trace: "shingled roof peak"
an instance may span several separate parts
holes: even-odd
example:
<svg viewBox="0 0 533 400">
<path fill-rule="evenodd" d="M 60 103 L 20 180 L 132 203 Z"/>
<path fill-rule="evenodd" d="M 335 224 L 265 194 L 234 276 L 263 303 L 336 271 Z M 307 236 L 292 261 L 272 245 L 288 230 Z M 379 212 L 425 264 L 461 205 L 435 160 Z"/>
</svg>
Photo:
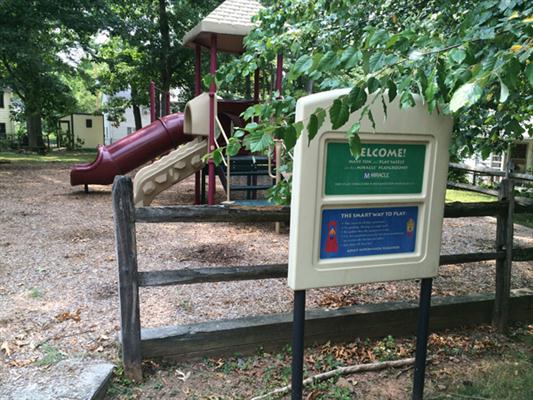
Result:
<svg viewBox="0 0 533 400">
<path fill-rule="evenodd" d="M 219 38 L 219 49 L 223 51 L 238 52 L 242 52 L 242 38 L 248 34 L 253 29 L 254 25 L 251 18 L 261 10 L 262 6 L 258 1 L 252 0 L 227 0 L 222 3 L 203 19 L 183 37 L 183 44 L 191 48 L 195 43 L 200 44 L 206 47 L 210 46 L 208 37 L 213 33 L 217 34 Z"/>
</svg>

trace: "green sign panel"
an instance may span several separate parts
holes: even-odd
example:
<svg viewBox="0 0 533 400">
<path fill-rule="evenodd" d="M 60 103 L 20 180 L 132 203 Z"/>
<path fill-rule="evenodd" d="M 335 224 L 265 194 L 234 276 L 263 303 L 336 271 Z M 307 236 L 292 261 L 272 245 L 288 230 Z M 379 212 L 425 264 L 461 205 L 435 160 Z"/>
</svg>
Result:
<svg viewBox="0 0 533 400">
<path fill-rule="evenodd" d="M 353 158 L 346 142 L 328 142 L 327 147 L 327 152 L 325 182 L 325 195 L 362 195 L 385 194 L 412 194 L 421 193 L 423 182 L 425 160 L 426 144 L 363 144 L 361 155 L 358 160 Z"/>
</svg>

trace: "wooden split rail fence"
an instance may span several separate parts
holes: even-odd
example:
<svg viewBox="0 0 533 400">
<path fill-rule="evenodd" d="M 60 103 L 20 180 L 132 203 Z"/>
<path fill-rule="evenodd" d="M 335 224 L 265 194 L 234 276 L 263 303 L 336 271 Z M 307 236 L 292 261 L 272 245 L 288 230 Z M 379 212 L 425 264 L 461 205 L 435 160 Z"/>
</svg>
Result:
<svg viewBox="0 0 533 400">
<path fill-rule="evenodd" d="M 259 347 L 270 349 L 280 348 L 290 341 L 291 317 L 287 313 L 267 316 L 254 316 L 232 320 L 216 321 L 184 326 L 141 329 L 139 295 L 139 287 L 178 285 L 212 282 L 281 278 L 287 277 L 287 264 L 204 268 L 157 271 L 137 271 L 136 223 L 191 222 L 239 222 L 244 223 L 271 222 L 290 222 L 290 207 L 179 206 L 134 208 L 131 178 L 116 177 L 113 187 L 113 203 L 115 222 L 116 251 L 118 260 L 122 355 L 126 376 L 137 381 L 142 379 L 142 360 L 149 358 L 176 358 L 212 356 L 255 351 Z M 463 254 L 441 255 L 440 265 L 496 260 L 496 279 L 495 296 L 488 295 L 454 298 L 433 298 L 431 324 L 434 329 L 491 322 L 500 329 L 504 329 L 509 319 L 530 319 L 533 308 L 533 291 L 511 291 L 511 261 L 533 260 L 533 248 L 513 249 L 512 213 L 531 212 L 531 207 L 515 203 L 509 179 L 503 179 L 498 201 L 473 204 L 454 203 L 445 205 L 445 218 L 494 216 L 498 219 L 495 251 Z M 309 310 L 306 314 L 306 343 L 349 340 L 356 336 L 374 336 L 411 334 L 415 326 L 417 307 L 408 303 L 385 303 L 381 304 L 353 306 L 337 310 Z"/>
</svg>

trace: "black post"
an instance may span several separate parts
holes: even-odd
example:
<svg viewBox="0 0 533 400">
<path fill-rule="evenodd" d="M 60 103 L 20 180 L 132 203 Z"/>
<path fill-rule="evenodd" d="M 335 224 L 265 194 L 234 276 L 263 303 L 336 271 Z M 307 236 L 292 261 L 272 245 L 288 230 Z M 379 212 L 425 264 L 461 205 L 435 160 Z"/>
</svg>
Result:
<svg viewBox="0 0 533 400">
<path fill-rule="evenodd" d="M 292 400 L 302 400 L 303 384 L 303 370 L 304 348 L 304 335 L 305 313 L 305 298 L 306 294 L 305 290 L 294 291 L 294 304 L 292 350 Z"/>
<path fill-rule="evenodd" d="M 412 400 L 423 400 L 423 395 L 426 362 L 427 356 L 427 345 L 429 321 L 429 314 L 431 302 L 432 278 L 424 278 L 421 282 L 419 314 L 417 333 L 414 378 L 413 387 Z"/>
<path fill-rule="evenodd" d="M 84 184 L 84 190 L 85 194 L 88 194 L 89 192 L 89 188 L 88 184 Z"/>
</svg>

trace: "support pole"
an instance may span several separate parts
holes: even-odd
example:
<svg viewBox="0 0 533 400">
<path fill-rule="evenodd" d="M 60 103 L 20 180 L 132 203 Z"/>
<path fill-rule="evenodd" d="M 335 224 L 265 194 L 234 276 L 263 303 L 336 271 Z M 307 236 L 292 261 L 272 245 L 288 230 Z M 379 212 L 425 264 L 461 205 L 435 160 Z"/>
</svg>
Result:
<svg viewBox="0 0 533 400">
<path fill-rule="evenodd" d="M 217 67 L 217 35 L 212 33 L 211 37 L 210 60 L 210 72 L 213 78 L 211 82 L 209 93 L 210 99 L 209 132 L 209 140 L 208 142 L 209 152 L 213 152 L 215 149 L 215 119 L 216 83 L 214 77 L 216 75 Z M 208 165 L 208 205 L 215 205 L 216 183 L 215 165 L 213 160 L 209 158 Z"/>
<path fill-rule="evenodd" d="M 305 314 L 305 304 L 306 294 L 305 290 L 294 291 L 294 302 L 293 325 L 292 348 L 292 400 L 301 400 L 303 391 L 303 372 L 304 350 L 304 336 Z"/>
<path fill-rule="evenodd" d="M 505 332 L 508 326 L 511 282 L 513 240 L 514 232 L 513 221 L 514 205 L 513 184 L 507 173 L 507 178 L 501 180 L 498 199 L 508 201 L 508 206 L 506 215 L 501 215 L 497 217 L 496 243 L 496 251 L 505 251 L 505 258 L 496 260 L 495 298 L 493 314 L 493 327 L 502 333 Z"/>
<path fill-rule="evenodd" d="M 122 176 L 117 176 L 114 181 L 112 194 L 113 200 L 113 209 L 115 224 L 115 245 L 118 264 L 119 291 L 121 326 L 122 358 L 126 377 L 137 382 L 142 381 L 141 332 L 139 303 L 138 282 L 137 278 L 138 272 L 135 224 L 135 209 L 133 201 L 133 186 L 130 178 Z"/>
<path fill-rule="evenodd" d="M 282 89 L 283 69 L 283 56 L 280 52 L 277 56 L 276 80 L 276 86 L 275 84 L 276 90 L 278 91 L 280 98 L 282 95 Z"/>
<path fill-rule="evenodd" d="M 429 324 L 429 317 L 431 301 L 432 282 L 432 278 L 424 278 L 421 282 L 419 313 L 417 333 L 415 364 L 413 385 L 412 400 L 422 400 L 423 398 L 425 371 L 427 356 L 427 347 Z"/>
<path fill-rule="evenodd" d="M 201 47 L 198 43 L 195 46 L 195 96 L 202 94 L 201 69 Z M 194 204 L 197 205 L 201 204 L 201 192 L 200 188 L 201 180 L 201 171 L 196 171 L 195 176 L 195 197 Z"/>
<path fill-rule="evenodd" d="M 276 80 L 276 89 L 279 95 L 278 99 L 282 97 L 282 89 L 283 67 L 283 56 L 280 52 L 277 57 Z M 280 168 L 281 164 L 281 149 L 282 147 L 280 143 L 276 143 L 275 152 L 276 184 L 279 184 L 281 180 Z M 275 226 L 275 231 L 278 235 L 281 231 L 280 227 L 280 223 L 276 221 Z"/>
<path fill-rule="evenodd" d="M 150 81 L 150 87 L 149 91 L 150 101 L 150 119 L 153 123 L 156 119 L 155 99 L 155 85 L 154 81 Z"/>
</svg>

